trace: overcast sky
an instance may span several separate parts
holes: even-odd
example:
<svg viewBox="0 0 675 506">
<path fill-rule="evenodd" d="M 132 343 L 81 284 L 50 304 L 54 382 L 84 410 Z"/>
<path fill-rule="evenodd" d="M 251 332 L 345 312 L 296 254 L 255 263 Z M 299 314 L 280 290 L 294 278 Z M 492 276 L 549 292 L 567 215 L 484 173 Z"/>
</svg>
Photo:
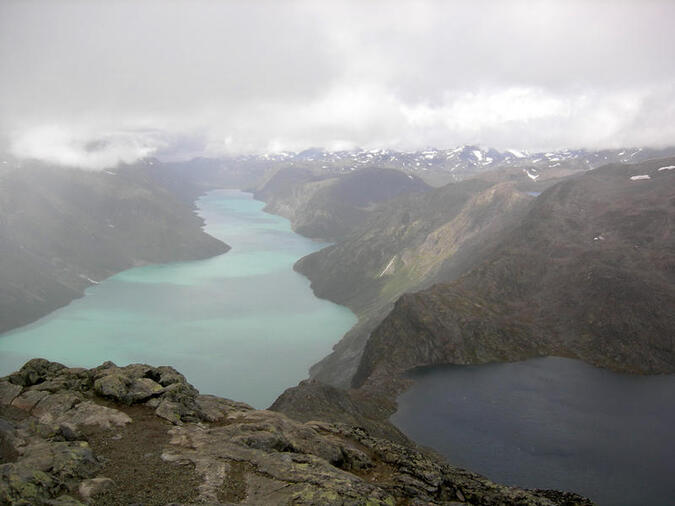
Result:
<svg viewBox="0 0 675 506">
<path fill-rule="evenodd" d="M 299 150 L 312 146 L 339 149 L 358 147 L 408 150 L 432 146 L 441 148 L 467 144 L 532 150 L 577 147 L 663 146 L 675 144 L 675 43 L 673 37 L 674 1 L 419 1 L 298 2 L 272 1 L 64 1 L 0 0 L 0 139 L 15 155 L 37 157 L 66 164 L 99 167 L 156 153 L 186 150 L 212 155 L 258 151 Z"/>
</svg>

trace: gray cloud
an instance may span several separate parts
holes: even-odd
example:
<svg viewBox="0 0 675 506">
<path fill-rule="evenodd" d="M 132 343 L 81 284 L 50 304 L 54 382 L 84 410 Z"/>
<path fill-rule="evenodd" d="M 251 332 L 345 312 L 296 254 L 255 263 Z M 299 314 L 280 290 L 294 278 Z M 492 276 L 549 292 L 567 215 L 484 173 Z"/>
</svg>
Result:
<svg viewBox="0 0 675 506">
<path fill-rule="evenodd" d="M 161 151 L 175 151 L 174 139 L 189 138 L 192 146 L 202 146 L 207 154 L 303 148 L 310 146 L 412 149 L 431 145 L 444 147 L 473 142 L 502 148 L 542 149 L 674 144 L 675 124 L 675 46 L 669 38 L 675 3 L 667 1 L 475 1 L 363 2 L 67 1 L 3 0 L 0 6 L 0 129 L 15 154 L 93 168 L 98 168 Z"/>
</svg>

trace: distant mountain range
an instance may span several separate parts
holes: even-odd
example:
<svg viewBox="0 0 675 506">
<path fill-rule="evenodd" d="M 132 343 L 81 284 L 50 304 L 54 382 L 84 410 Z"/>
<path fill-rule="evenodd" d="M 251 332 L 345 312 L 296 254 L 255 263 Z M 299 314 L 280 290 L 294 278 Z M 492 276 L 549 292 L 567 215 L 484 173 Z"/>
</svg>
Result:
<svg viewBox="0 0 675 506">
<path fill-rule="evenodd" d="M 332 152 L 314 148 L 297 153 L 289 152 L 241 156 L 224 159 L 231 165 L 255 165 L 307 167 L 317 171 L 341 172 L 355 170 L 365 167 L 392 168 L 416 175 L 433 185 L 438 186 L 497 169 L 516 169 L 533 180 L 564 176 L 582 170 L 592 169 L 608 163 L 635 163 L 654 158 L 675 156 L 675 147 L 656 149 L 638 147 L 600 150 L 566 149 L 547 152 L 529 152 L 515 149 L 500 151 L 492 148 L 470 145 L 449 149 L 438 149 L 430 148 L 418 151 L 404 152 L 384 149 L 343 151 Z"/>
</svg>

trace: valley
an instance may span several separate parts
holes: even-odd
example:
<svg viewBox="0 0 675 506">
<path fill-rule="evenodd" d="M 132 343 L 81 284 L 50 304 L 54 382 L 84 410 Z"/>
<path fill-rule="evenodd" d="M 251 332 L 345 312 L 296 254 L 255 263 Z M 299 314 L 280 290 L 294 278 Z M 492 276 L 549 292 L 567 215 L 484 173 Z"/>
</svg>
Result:
<svg viewBox="0 0 675 506">
<path fill-rule="evenodd" d="M 152 160 L 102 173 L 66 172 L 67 178 L 46 167 L 12 173 L 4 180 L 15 185 L 28 176 L 68 195 L 114 183 L 136 189 L 122 208 L 126 213 L 140 197 L 171 195 L 170 209 L 190 217 L 183 230 L 200 239 L 190 244 L 193 252 L 207 244 L 216 249 L 174 257 L 177 228 L 156 247 L 152 232 L 135 241 L 155 247 L 156 257 L 136 255 L 83 278 L 86 296 L 34 323 L 0 336 L 2 374 L 15 370 L 39 348 L 47 359 L 89 367 L 108 359 L 121 364 L 161 361 L 186 371 L 200 390 L 269 408 L 303 424 L 315 420 L 364 427 L 371 435 L 417 449 L 422 418 L 400 426 L 397 398 L 427 399 L 408 373 L 425 366 L 510 362 L 548 356 L 571 357 L 624 373 L 672 373 L 673 283 L 672 193 L 675 159 L 668 158 L 627 165 L 607 165 L 594 170 L 572 170 L 567 176 L 556 170 L 508 168 L 475 171 L 461 180 L 435 187 L 400 169 L 372 167 L 344 171 L 305 162 L 303 167 L 259 163 L 251 171 L 229 160 L 203 160 L 171 165 Z M 83 269 L 94 256 L 72 258 L 70 271 Z M 559 488 L 562 484 L 514 480 L 514 485 Z M 39 223 L 47 213 L 44 200 L 30 217 Z M 255 381 L 239 382 L 252 368 L 265 372 Z M 62 306 L 80 295 L 60 290 Z M 57 190 L 45 198 L 60 213 Z M 8 220 L 7 237 L 17 237 L 18 225 Z M 49 254 L 49 247 L 29 243 L 31 250 Z M 258 201 L 237 190 L 212 189 L 245 187 Z M 103 246 L 107 237 L 99 230 L 92 235 Z M 104 222 L 112 235 L 120 222 Z M 304 292 L 305 300 L 290 294 Z"/>
<path fill-rule="evenodd" d="M 671 434 L 675 419 L 675 47 L 671 40 L 675 1 L 399 0 L 393 5 L 353 0 L 322 2 L 1 0 L 0 16 L 0 506 L 268 506 L 672 506 L 675 502 L 675 448 Z"/>
<path fill-rule="evenodd" d="M 155 361 L 183 369 L 202 392 L 232 398 L 240 398 L 260 409 L 268 407 L 285 388 L 305 378 L 308 367 L 326 354 L 334 342 L 354 324 L 354 317 L 348 309 L 314 297 L 305 279 L 291 269 L 295 260 L 319 248 L 322 244 L 294 234 L 285 219 L 261 212 L 262 203 L 237 190 L 217 190 L 200 197 L 195 204 L 208 236 L 228 241 L 232 248 L 228 252 L 208 259 L 150 265 L 125 270 L 87 289 L 84 297 L 31 324 L 0 336 L 0 376 L 11 373 L 36 354 L 73 366 L 93 366 L 108 360 L 123 364 Z M 258 371 L 252 379 L 241 381 L 251 371 Z"/>
</svg>

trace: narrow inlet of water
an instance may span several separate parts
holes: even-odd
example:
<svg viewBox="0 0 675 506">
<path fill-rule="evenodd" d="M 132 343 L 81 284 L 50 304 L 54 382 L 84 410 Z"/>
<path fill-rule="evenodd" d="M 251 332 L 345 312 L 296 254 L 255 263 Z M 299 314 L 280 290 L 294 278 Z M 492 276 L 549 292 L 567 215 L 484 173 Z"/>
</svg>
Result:
<svg viewBox="0 0 675 506">
<path fill-rule="evenodd" d="M 173 366 L 203 393 L 210 393 L 249 403 L 258 409 L 268 407 L 282 391 L 307 377 L 309 367 L 330 352 L 332 347 L 357 320 L 347 308 L 314 297 L 307 279 L 291 269 L 297 259 L 326 246 L 293 233 L 287 219 L 262 212 L 263 204 L 242 191 L 216 190 L 197 200 L 198 213 L 205 219 L 205 231 L 227 243 L 233 248 L 225 254 L 205 260 L 146 266 L 124 271 L 86 290 L 85 296 L 31 324 L 0 336 L 0 375 L 5 375 L 17 369 L 30 358 L 41 357 L 71 366 L 93 367 L 107 360 L 123 365 L 136 362 Z"/>
</svg>

